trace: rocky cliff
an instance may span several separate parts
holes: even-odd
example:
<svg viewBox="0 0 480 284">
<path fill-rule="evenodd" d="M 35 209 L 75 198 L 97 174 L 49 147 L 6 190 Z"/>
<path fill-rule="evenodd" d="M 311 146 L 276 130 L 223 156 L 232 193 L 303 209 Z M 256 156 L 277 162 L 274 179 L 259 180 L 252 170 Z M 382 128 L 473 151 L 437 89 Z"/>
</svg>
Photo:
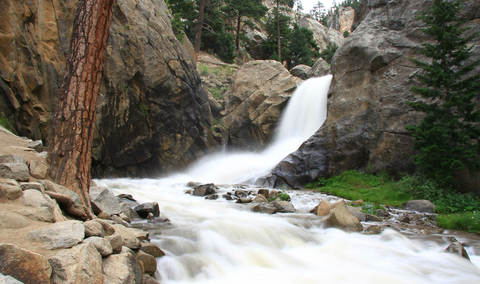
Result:
<svg viewBox="0 0 480 284">
<path fill-rule="evenodd" d="M 211 114 L 207 96 L 202 87 L 191 54 L 191 45 L 186 38 L 182 43 L 173 34 L 164 0 L 129 1 L 118 0 L 114 8 L 114 18 L 111 28 L 103 82 L 99 98 L 93 154 L 93 173 L 95 177 L 116 176 L 133 176 L 140 177 L 159 175 L 166 171 L 183 167 L 191 161 L 203 155 L 205 149 L 218 145 L 210 132 Z M 0 43 L 0 94 L 0 110 L 12 119 L 19 134 L 37 140 L 41 139 L 47 146 L 51 138 L 52 118 L 69 44 L 69 36 L 75 12 L 76 1 L 23 0 L 19 1 L 7 0 L 0 3 Z"/>
<path fill-rule="evenodd" d="M 431 5 L 431 1 L 371 1 L 364 2 L 369 13 L 357 28 L 338 50 L 333 58 L 332 67 L 333 80 L 328 105 L 328 117 L 323 126 L 296 151 L 281 161 L 264 182 L 275 187 L 284 184 L 294 187 L 300 187 L 320 177 L 328 177 L 349 169 L 370 170 L 375 171 L 386 170 L 391 174 L 411 172 L 415 169 L 411 158 L 413 139 L 405 129 L 406 125 L 419 122 L 421 115 L 408 106 L 404 100 L 417 100 L 409 90 L 412 85 L 416 84 L 413 74 L 420 71 L 409 59 L 420 58 L 418 51 L 421 43 L 429 40 L 421 30 L 424 23 L 415 19 L 416 15 Z M 465 24 L 472 27 L 468 34 L 480 30 L 479 1 L 463 1 L 463 13 L 471 20 Z M 477 60 L 480 55 L 480 35 L 476 35 L 473 43 L 477 45 L 472 53 Z"/>
</svg>

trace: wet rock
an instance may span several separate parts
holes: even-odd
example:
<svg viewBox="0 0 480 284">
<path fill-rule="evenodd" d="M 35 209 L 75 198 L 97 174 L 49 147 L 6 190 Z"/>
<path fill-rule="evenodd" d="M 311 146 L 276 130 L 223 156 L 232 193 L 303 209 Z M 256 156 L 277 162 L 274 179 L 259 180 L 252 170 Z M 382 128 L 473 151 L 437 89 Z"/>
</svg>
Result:
<svg viewBox="0 0 480 284">
<path fill-rule="evenodd" d="M 378 209 L 377 212 L 376 210 L 377 216 L 384 218 L 388 218 L 390 215 L 389 213 L 382 209 Z"/>
<path fill-rule="evenodd" d="M 235 192 L 235 196 L 239 198 L 246 198 L 248 197 L 248 193 L 244 191 L 240 190 L 236 190 Z"/>
<path fill-rule="evenodd" d="M 2 163 L 4 164 L 0 164 L 0 177 L 3 178 L 10 179 L 14 179 L 18 181 L 28 181 L 30 178 L 30 174 L 28 166 L 24 163 Z"/>
<path fill-rule="evenodd" d="M 83 223 L 83 224 L 85 228 L 85 238 L 88 238 L 94 236 L 103 238 L 105 236 L 105 232 L 103 226 L 98 222 L 94 220 L 90 220 Z"/>
<path fill-rule="evenodd" d="M 81 222 L 72 220 L 58 223 L 34 230 L 29 233 L 27 237 L 31 239 L 46 242 L 46 248 L 48 249 L 69 248 L 79 243 L 84 239 L 85 233 L 85 228 Z"/>
<path fill-rule="evenodd" d="M 303 80 L 307 80 L 309 78 L 308 73 L 310 72 L 311 68 L 312 67 L 303 64 L 299 64 L 291 69 L 290 72 L 292 76 L 298 77 Z"/>
<path fill-rule="evenodd" d="M 82 243 L 70 249 L 66 249 L 62 250 L 48 260 L 52 268 L 52 283 L 66 284 L 73 283 L 104 283 L 103 273 L 101 269 L 102 261 L 102 257 L 92 243 Z"/>
<path fill-rule="evenodd" d="M 143 275 L 142 284 L 160 284 L 160 282 L 159 282 L 149 275 Z"/>
<path fill-rule="evenodd" d="M 154 244 L 146 242 L 141 242 L 141 246 L 140 250 L 155 257 L 161 257 L 165 255 L 165 254 L 159 247 Z"/>
<path fill-rule="evenodd" d="M 190 190 L 185 190 L 185 192 L 183 193 L 187 194 L 192 195 L 193 191 L 192 189 L 188 189 Z"/>
<path fill-rule="evenodd" d="M 211 195 L 207 195 L 205 198 L 205 199 L 210 200 L 214 200 L 218 199 L 218 195 L 217 194 L 213 194 Z"/>
<path fill-rule="evenodd" d="M 427 200 L 409 200 L 411 201 L 407 201 L 404 205 L 404 209 L 406 210 L 410 210 L 425 213 L 433 213 L 435 206 L 431 201 Z"/>
<path fill-rule="evenodd" d="M 135 210 L 131 208 L 128 204 L 120 202 L 120 207 L 122 210 L 122 214 L 123 214 L 131 220 L 133 219 L 140 218 L 141 218 Z M 117 198 L 118 200 L 118 197 Z"/>
<path fill-rule="evenodd" d="M 245 198 L 241 197 L 235 202 L 237 203 L 241 203 L 245 204 L 250 203 L 252 202 L 252 198 L 251 197 L 247 197 Z"/>
<path fill-rule="evenodd" d="M 319 204 L 312 210 L 309 212 L 319 216 L 326 216 L 330 210 L 331 208 L 331 204 L 325 200 L 321 200 Z"/>
<path fill-rule="evenodd" d="M 140 241 L 136 236 L 134 231 L 131 231 L 134 229 L 128 228 L 127 228 L 122 225 L 116 224 L 118 225 L 112 225 L 115 230 L 115 232 L 123 237 L 123 245 L 131 249 L 136 250 L 140 248 L 141 246 Z"/>
<path fill-rule="evenodd" d="M 160 216 L 160 211 L 159 206 L 157 202 L 148 202 L 150 203 L 146 203 L 140 204 L 141 205 L 135 207 L 134 209 L 140 217 L 145 218 L 147 218 L 148 214 L 151 213 L 156 217 Z"/>
<path fill-rule="evenodd" d="M 227 194 L 224 194 L 223 196 L 226 200 L 230 201 L 234 200 L 238 200 L 238 197 L 231 195 Z"/>
<path fill-rule="evenodd" d="M 38 207 L 40 208 L 25 209 L 17 211 L 20 214 L 30 219 L 45 222 L 55 223 L 56 219 L 53 213 L 53 209 L 52 208 L 42 207 Z"/>
<path fill-rule="evenodd" d="M 50 277 L 52 273 L 52 269 L 48 261 L 44 256 L 24 250 L 16 246 L 9 244 L 0 244 L 0 273 L 4 275 L 9 275 L 18 280 L 24 283 L 41 284 L 50 284 Z"/>
<path fill-rule="evenodd" d="M 99 187 L 91 187 L 89 192 L 91 201 L 97 208 L 106 213 L 110 215 L 119 214 L 123 211 L 122 210 L 117 199 L 112 192 L 110 192 L 107 188 Z"/>
<path fill-rule="evenodd" d="M 284 213 L 295 213 L 296 211 L 293 205 L 290 203 L 286 201 L 278 200 L 278 199 L 272 202 L 272 204 L 276 207 L 277 211 L 277 212 Z"/>
<path fill-rule="evenodd" d="M 142 282 L 142 267 L 137 258 L 133 252 L 129 251 L 124 253 L 111 255 L 105 258 L 102 263 L 101 267 L 105 275 L 105 283 L 115 283 L 134 284 Z"/>
<path fill-rule="evenodd" d="M 445 252 L 450 253 L 452 253 L 460 256 L 470 261 L 470 260 L 469 256 L 464 247 L 462 243 L 458 242 L 458 241 L 456 238 L 452 237 L 450 239 L 451 243 L 445 250 Z"/>
<path fill-rule="evenodd" d="M 277 209 L 273 204 L 264 202 L 263 203 L 259 203 L 259 204 L 254 206 L 252 209 L 253 212 L 263 213 L 270 214 L 275 214 L 277 210 Z"/>
<path fill-rule="evenodd" d="M 373 225 L 371 226 L 370 226 L 366 228 L 364 233 L 369 235 L 370 234 L 380 234 L 384 229 L 384 227 L 382 226 L 377 225 Z"/>
<path fill-rule="evenodd" d="M 204 196 L 209 195 L 217 193 L 216 192 L 214 188 L 214 184 L 212 183 L 208 184 L 206 184 L 197 186 L 195 187 L 193 192 L 192 195 L 197 196 Z"/>
<path fill-rule="evenodd" d="M 124 240 L 121 234 L 113 234 L 113 235 L 105 237 L 105 239 L 109 241 L 112 248 L 113 255 L 114 254 L 116 254 L 121 253 L 123 245 L 124 245 Z"/>
<path fill-rule="evenodd" d="M 397 220 L 400 222 L 404 223 L 408 223 L 410 222 L 410 218 L 409 217 L 405 215 L 400 215 L 402 216 L 399 216 Z"/>
<path fill-rule="evenodd" d="M 28 226 L 32 223 L 31 222 L 21 214 L 16 212 L 2 211 L 0 213 L 0 228 L 7 229 L 12 229 L 23 228 Z"/>
<path fill-rule="evenodd" d="M 269 202 L 264 195 L 260 194 L 258 194 L 253 200 L 252 202 L 256 203 Z"/>
<path fill-rule="evenodd" d="M 380 222 L 383 220 L 379 217 L 371 214 L 366 214 L 365 217 L 365 221 L 376 222 Z"/>
<path fill-rule="evenodd" d="M 259 189 L 258 192 L 259 196 L 260 194 L 263 195 L 264 197 L 268 197 L 269 193 L 269 189 Z"/>
<path fill-rule="evenodd" d="M 113 251 L 110 241 L 101 237 L 92 236 L 83 240 L 83 243 L 92 243 L 103 258 L 110 255 L 114 252 Z"/>
<path fill-rule="evenodd" d="M 357 207 L 347 206 L 348 211 L 355 217 L 359 219 L 359 221 L 366 221 L 366 214 L 362 212 L 360 207 Z"/>
<path fill-rule="evenodd" d="M 30 161 L 29 166 L 29 170 L 32 177 L 39 179 L 45 179 L 47 176 L 49 171 L 49 167 L 46 165 L 40 162 L 36 161 L 32 160 L 34 161 Z"/>
<path fill-rule="evenodd" d="M 333 227 L 341 229 L 350 232 L 359 232 L 363 231 L 363 227 L 357 218 L 351 215 L 347 208 L 345 202 L 340 202 L 331 212 L 329 216 L 325 222 L 327 227 Z"/>
<path fill-rule="evenodd" d="M 156 272 L 157 268 L 157 263 L 155 257 L 141 250 L 137 252 L 136 251 L 137 258 L 141 265 L 143 270 L 143 273 L 150 275 L 152 275 Z"/>
<path fill-rule="evenodd" d="M 35 140 L 37 141 L 33 141 L 29 143 L 28 148 L 32 149 L 39 153 L 43 151 L 44 147 L 43 148 L 43 144 L 41 140 Z"/>
<path fill-rule="evenodd" d="M 30 189 L 31 190 L 26 190 L 24 191 L 22 196 L 19 201 L 22 205 L 34 207 L 44 207 L 53 208 L 53 202 L 50 198 L 49 196 L 45 195 L 40 192 L 39 191 Z"/>
<path fill-rule="evenodd" d="M 133 197 L 131 194 L 120 194 L 116 196 L 119 203 L 122 205 L 122 203 L 127 205 L 132 208 L 136 207 L 136 206 L 140 205 Z"/>
</svg>

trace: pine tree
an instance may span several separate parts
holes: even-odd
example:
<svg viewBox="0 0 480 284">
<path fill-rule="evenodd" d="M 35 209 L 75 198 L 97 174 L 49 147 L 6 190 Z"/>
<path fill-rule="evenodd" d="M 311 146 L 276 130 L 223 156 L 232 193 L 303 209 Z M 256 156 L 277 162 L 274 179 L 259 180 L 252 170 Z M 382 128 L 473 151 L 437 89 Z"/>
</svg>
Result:
<svg viewBox="0 0 480 284">
<path fill-rule="evenodd" d="M 420 171 L 445 185 L 453 185 L 455 171 L 466 168 L 472 173 L 477 173 L 480 168 L 480 161 L 478 156 L 480 148 L 480 113 L 477 107 L 476 97 L 480 94 L 480 74 L 470 75 L 474 68 L 480 64 L 480 60 L 468 63 L 472 53 L 473 46 L 468 46 L 468 42 L 472 40 L 473 36 L 463 37 L 464 32 L 469 29 L 462 26 L 466 21 L 459 18 L 460 1 L 452 2 L 440 0 L 434 0 L 432 8 L 420 14 L 419 18 L 428 26 L 422 31 L 433 38 L 435 44 L 424 43 L 419 51 L 429 59 L 425 62 L 418 60 L 411 60 L 424 71 L 415 75 L 419 82 L 423 83 L 425 87 L 412 87 L 411 91 L 415 94 L 420 95 L 424 100 L 406 102 L 417 111 L 423 112 L 425 116 L 418 125 L 407 126 L 415 138 L 414 147 L 418 152 L 414 157 L 414 161 Z"/>
<path fill-rule="evenodd" d="M 313 32 L 305 27 L 301 28 L 296 24 L 294 24 L 294 28 L 291 37 L 290 45 L 291 55 L 291 62 L 290 66 L 293 67 L 300 64 L 304 64 L 309 66 L 313 66 L 314 62 L 312 58 L 320 56 L 318 52 L 319 48 L 315 41 L 313 37 Z"/>
</svg>

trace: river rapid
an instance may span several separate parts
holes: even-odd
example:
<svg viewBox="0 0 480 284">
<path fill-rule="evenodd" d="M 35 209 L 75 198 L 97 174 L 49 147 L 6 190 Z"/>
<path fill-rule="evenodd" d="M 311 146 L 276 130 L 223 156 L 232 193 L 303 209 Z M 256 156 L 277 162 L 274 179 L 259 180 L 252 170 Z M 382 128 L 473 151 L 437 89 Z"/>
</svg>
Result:
<svg viewBox="0 0 480 284">
<path fill-rule="evenodd" d="M 299 87 L 289 102 L 271 146 L 261 153 L 219 153 L 207 157 L 186 171 L 159 179 L 114 179 L 96 180 L 97 184 L 113 190 L 115 194 L 125 193 L 131 194 L 140 202 L 156 201 L 160 204 L 161 215 L 171 221 L 152 228 L 150 237 L 167 255 L 157 259 L 158 269 L 155 276 L 162 284 L 179 283 L 273 283 L 277 284 L 294 283 L 480 283 L 480 258 L 472 247 L 469 251 L 471 262 L 456 255 L 443 252 L 449 243 L 440 235 L 435 238 L 424 238 L 388 229 L 377 235 L 368 235 L 357 233 L 346 233 L 337 229 L 324 229 L 320 218 L 308 212 L 323 199 L 333 202 L 338 198 L 314 192 L 288 190 L 297 213 L 269 215 L 251 212 L 251 205 L 236 203 L 222 198 L 210 200 L 184 193 L 189 189 L 188 182 L 215 183 L 218 187 L 219 195 L 236 190 L 257 192 L 259 188 L 253 185 L 256 179 L 266 174 L 284 157 L 298 148 L 301 143 L 318 129 L 326 118 L 326 102 L 331 76 L 308 80 Z"/>
</svg>

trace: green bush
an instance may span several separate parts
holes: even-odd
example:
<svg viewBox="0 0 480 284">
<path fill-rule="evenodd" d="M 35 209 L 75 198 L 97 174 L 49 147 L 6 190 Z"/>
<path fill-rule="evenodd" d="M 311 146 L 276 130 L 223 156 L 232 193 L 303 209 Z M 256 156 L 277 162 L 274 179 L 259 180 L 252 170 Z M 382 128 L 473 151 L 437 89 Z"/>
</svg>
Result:
<svg viewBox="0 0 480 284">
<path fill-rule="evenodd" d="M 207 65 L 202 63 L 198 63 L 200 64 L 197 64 L 197 68 L 199 69 L 199 72 L 201 76 L 208 76 L 211 72 L 210 67 Z"/>
<path fill-rule="evenodd" d="M 0 113 L 0 125 L 2 126 L 8 130 L 13 133 L 15 133 L 14 131 L 14 127 L 12 122 L 4 113 Z"/>
<path fill-rule="evenodd" d="M 443 214 L 438 216 L 437 219 L 438 224 L 443 228 L 447 229 L 456 230 L 461 230 L 469 232 L 476 233 L 480 232 L 480 212 L 476 211 L 471 212 L 452 214 L 445 215 Z"/>
</svg>

